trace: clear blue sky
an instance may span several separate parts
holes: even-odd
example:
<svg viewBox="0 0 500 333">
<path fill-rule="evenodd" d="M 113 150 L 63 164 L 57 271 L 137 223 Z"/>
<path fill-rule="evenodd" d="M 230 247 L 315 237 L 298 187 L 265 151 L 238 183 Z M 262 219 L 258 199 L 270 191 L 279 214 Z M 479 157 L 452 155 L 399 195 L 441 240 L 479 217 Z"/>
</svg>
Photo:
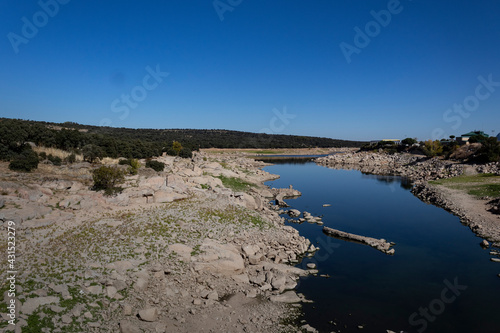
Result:
<svg viewBox="0 0 500 333">
<path fill-rule="evenodd" d="M 215 128 L 260 132 L 308 135 L 357 140 L 412 137 L 427 139 L 436 136 L 458 135 L 475 129 L 498 133 L 500 127 L 500 2 L 492 0 L 378 1 L 216 0 L 209 0 L 139 1 L 53 0 L 31 1 L 0 1 L 0 116 L 56 122 L 72 121 L 85 124 L 140 128 Z M 468 103 L 466 110 L 453 109 L 454 104 Z M 161 73 L 156 79 L 148 74 L 158 68 Z M 367 35 L 356 38 L 355 26 Z M 494 82 L 486 87 L 477 77 Z M 372 14 L 382 11 L 378 24 Z"/>
</svg>

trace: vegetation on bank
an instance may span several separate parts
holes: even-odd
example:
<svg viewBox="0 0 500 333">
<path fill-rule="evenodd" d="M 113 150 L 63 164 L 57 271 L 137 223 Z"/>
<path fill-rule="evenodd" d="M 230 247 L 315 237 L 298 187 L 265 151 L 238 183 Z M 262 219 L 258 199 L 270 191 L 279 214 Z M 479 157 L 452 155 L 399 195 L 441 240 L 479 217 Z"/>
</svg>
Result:
<svg viewBox="0 0 500 333">
<path fill-rule="evenodd" d="M 447 186 L 449 188 L 463 190 L 467 192 L 467 193 L 476 197 L 500 197 L 500 176 L 493 174 L 476 174 L 478 175 L 466 176 L 461 176 L 450 178 L 436 180 L 428 182 L 431 184 Z"/>
<path fill-rule="evenodd" d="M 257 185 L 245 181 L 239 178 L 231 177 L 227 177 L 222 175 L 215 177 L 221 179 L 222 182 L 224 186 L 231 189 L 236 192 L 243 192 L 248 191 L 250 188 L 258 186 Z"/>
<path fill-rule="evenodd" d="M 359 149 L 362 151 L 373 151 L 375 152 L 382 151 L 389 154 L 392 154 L 404 152 L 424 155 L 430 158 L 439 156 L 448 159 L 462 160 L 466 162 L 478 163 L 480 164 L 484 163 L 497 162 L 500 160 L 500 144 L 495 136 L 487 138 L 479 136 L 473 137 L 468 141 L 473 145 L 459 145 L 454 136 L 450 136 L 450 140 L 429 140 L 419 142 L 412 138 L 407 138 L 401 141 L 401 145 L 391 141 L 381 141 L 376 143 L 366 144 Z M 478 147 L 477 151 L 474 147 Z"/>
</svg>

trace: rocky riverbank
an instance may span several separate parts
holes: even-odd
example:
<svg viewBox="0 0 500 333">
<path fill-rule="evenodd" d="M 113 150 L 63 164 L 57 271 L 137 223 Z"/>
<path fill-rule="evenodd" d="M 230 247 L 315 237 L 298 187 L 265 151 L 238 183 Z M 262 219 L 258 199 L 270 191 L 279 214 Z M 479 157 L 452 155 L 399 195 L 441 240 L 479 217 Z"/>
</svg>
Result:
<svg viewBox="0 0 500 333">
<path fill-rule="evenodd" d="M 495 246 L 500 246 L 500 215 L 492 213 L 497 205 L 492 208 L 488 203 L 492 199 L 484 200 L 477 199 L 458 189 L 451 189 L 444 186 L 429 183 L 430 181 L 455 177 L 462 175 L 489 174 L 500 175 L 500 166 L 497 162 L 483 165 L 468 164 L 436 158 L 429 159 L 424 156 L 405 154 L 395 154 L 391 155 L 382 153 L 359 152 L 353 153 L 331 155 L 316 159 L 317 164 L 336 169 L 354 169 L 371 174 L 386 175 L 395 175 L 407 178 L 415 184 L 411 192 L 425 202 L 433 204 L 443 208 L 460 217 L 462 223 L 470 227 L 478 236 L 493 242 Z"/>
<path fill-rule="evenodd" d="M 6 253 L 8 220 L 15 222 L 16 238 L 16 291 L 13 299 L 9 295 L 9 285 L 3 281 L 2 290 L 4 304 L 14 299 L 16 306 L 16 325 L 8 325 L 7 308 L 1 309 L 4 324 L 0 332 L 29 327 L 32 331 L 55 332 L 297 332 L 297 326 L 288 323 L 297 313 L 298 305 L 305 299 L 293 291 L 300 276 L 309 275 L 308 271 L 291 266 L 315 248 L 293 228 L 285 226 L 278 207 L 268 202 L 301 193 L 292 189 L 269 189 L 261 183 L 277 177 L 261 170 L 265 164 L 240 157 L 222 156 L 215 157 L 201 153 L 190 160 L 168 157 L 157 159 L 167 165 L 163 173 L 141 168 L 138 175 L 128 176 L 121 194 L 109 197 L 90 190 L 92 165 L 84 163 L 58 167 L 43 164 L 32 174 L 11 172 L 2 162 L 0 185 L 0 217 L 3 221 L 1 250 Z M 5 264 L 1 270 L 4 277 L 7 268 Z"/>
</svg>

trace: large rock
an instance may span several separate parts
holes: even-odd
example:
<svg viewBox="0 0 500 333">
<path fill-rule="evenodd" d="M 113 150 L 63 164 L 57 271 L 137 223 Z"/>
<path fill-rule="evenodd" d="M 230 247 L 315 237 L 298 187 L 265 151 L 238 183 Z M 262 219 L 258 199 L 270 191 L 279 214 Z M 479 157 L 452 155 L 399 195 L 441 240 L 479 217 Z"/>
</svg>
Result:
<svg viewBox="0 0 500 333">
<path fill-rule="evenodd" d="M 141 181 L 139 187 L 144 188 L 144 187 L 149 188 L 150 188 L 156 191 L 161 189 L 165 189 L 166 187 L 166 181 L 167 181 L 165 177 L 157 176 L 153 177 L 147 178 L 145 180 Z"/>
<path fill-rule="evenodd" d="M 183 179 L 179 176 L 170 174 L 166 178 L 166 186 L 170 187 L 174 189 L 178 192 L 183 193 L 187 191 L 187 187 Z"/>
<path fill-rule="evenodd" d="M 271 296 L 270 299 L 272 302 L 289 303 L 297 303 L 301 302 L 301 300 L 294 291 L 288 291 L 284 293 L 283 294 Z"/>
<path fill-rule="evenodd" d="M 200 248 L 202 252 L 197 258 L 197 262 L 195 264 L 195 270 L 203 270 L 229 276 L 242 274 L 241 273 L 245 270 L 244 261 L 237 248 L 231 244 L 222 244 L 210 239 L 205 239 Z"/>
<path fill-rule="evenodd" d="M 153 322 L 158 320 L 158 309 L 153 307 L 154 308 L 150 308 L 142 310 L 139 311 L 139 317 L 144 321 Z"/>
<path fill-rule="evenodd" d="M 194 249 L 184 244 L 178 243 L 175 244 L 169 245 L 168 248 L 171 252 L 174 252 L 181 257 L 184 261 L 189 262 L 191 261 L 191 254 L 193 250 Z"/>
<path fill-rule="evenodd" d="M 132 322 L 123 320 L 119 322 L 120 329 L 120 333 L 141 333 L 142 331 L 135 325 Z"/>
<path fill-rule="evenodd" d="M 188 195 L 174 192 L 164 191 L 156 191 L 154 195 L 154 202 L 159 203 L 163 203 L 174 202 L 172 201 L 188 198 Z"/>
<path fill-rule="evenodd" d="M 48 296 L 46 297 L 28 298 L 26 302 L 22 305 L 20 312 L 26 315 L 30 315 L 40 306 L 48 304 L 54 304 L 52 303 L 58 304 L 60 299 L 59 298 L 59 297 L 52 296 Z"/>
</svg>

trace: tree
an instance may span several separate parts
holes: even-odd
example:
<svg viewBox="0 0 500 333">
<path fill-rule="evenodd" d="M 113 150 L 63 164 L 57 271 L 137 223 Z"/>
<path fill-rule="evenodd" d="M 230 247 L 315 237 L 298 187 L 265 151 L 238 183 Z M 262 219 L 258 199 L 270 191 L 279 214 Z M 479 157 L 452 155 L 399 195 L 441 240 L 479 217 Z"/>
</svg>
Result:
<svg viewBox="0 0 500 333">
<path fill-rule="evenodd" d="M 417 143 L 417 140 L 413 138 L 405 138 L 401 143 L 405 145 L 411 146 L 416 143 Z"/>
<path fill-rule="evenodd" d="M 487 138 L 481 134 L 476 135 L 472 136 L 471 136 L 468 141 L 470 143 L 482 143 L 487 140 Z"/>
<path fill-rule="evenodd" d="M 37 168 L 39 161 L 37 153 L 30 149 L 25 149 L 17 156 L 11 161 L 9 165 L 9 169 L 17 171 L 24 171 L 29 172 Z"/>
<path fill-rule="evenodd" d="M 498 142 L 496 137 L 489 137 L 483 142 L 481 147 L 478 152 L 478 159 L 482 162 L 495 162 L 499 161 L 500 155 L 500 143 Z"/>
<path fill-rule="evenodd" d="M 440 141 L 438 140 L 433 141 L 431 140 L 426 140 L 424 144 L 424 149 L 423 149 L 426 156 L 430 157 L 434 157 L 443 153 L 443 146 L 442 146 Z"/>
<path fill-rule="evenodd" d="M 83 158 L 91 163 L 94 163 L 98 158 L 102 158 L 103 157 L 103 153 L 100 147 L 97 146 L 93 144 L 89 144 L 87 145 L 86 145 L 82 148 Z"/>
<path fill-rule="evenodd" d="M 92 175 L 94 182 L 93 189 L 97 191 L 104 190 L 106 195 L 111 195 L 122 190 L 115 185 L 122 183 L 124 179 L 124 175 L 122 171 L 115 167 L 102 166 L 92 171 Z"/>
<path fill-rule="evenodd" d="M 192 154 L 193 155 L 191 150 L 187 148 L 182 148 L 182 149 L 179 154 L 180 157 L 183 158 L 192 158 Z"/>
<path fill-rule="evenodd" d="M 183 148 L 180 142 L 177 141 L 173 141 L 172 145 L 172 149 L 176 152 L 177 157 Z"/>
<path fill-rule="evenodd" d="M 455 139 L 455 135 L 450 135 L 449 138 L 453 141 Z"/>
</svg>

